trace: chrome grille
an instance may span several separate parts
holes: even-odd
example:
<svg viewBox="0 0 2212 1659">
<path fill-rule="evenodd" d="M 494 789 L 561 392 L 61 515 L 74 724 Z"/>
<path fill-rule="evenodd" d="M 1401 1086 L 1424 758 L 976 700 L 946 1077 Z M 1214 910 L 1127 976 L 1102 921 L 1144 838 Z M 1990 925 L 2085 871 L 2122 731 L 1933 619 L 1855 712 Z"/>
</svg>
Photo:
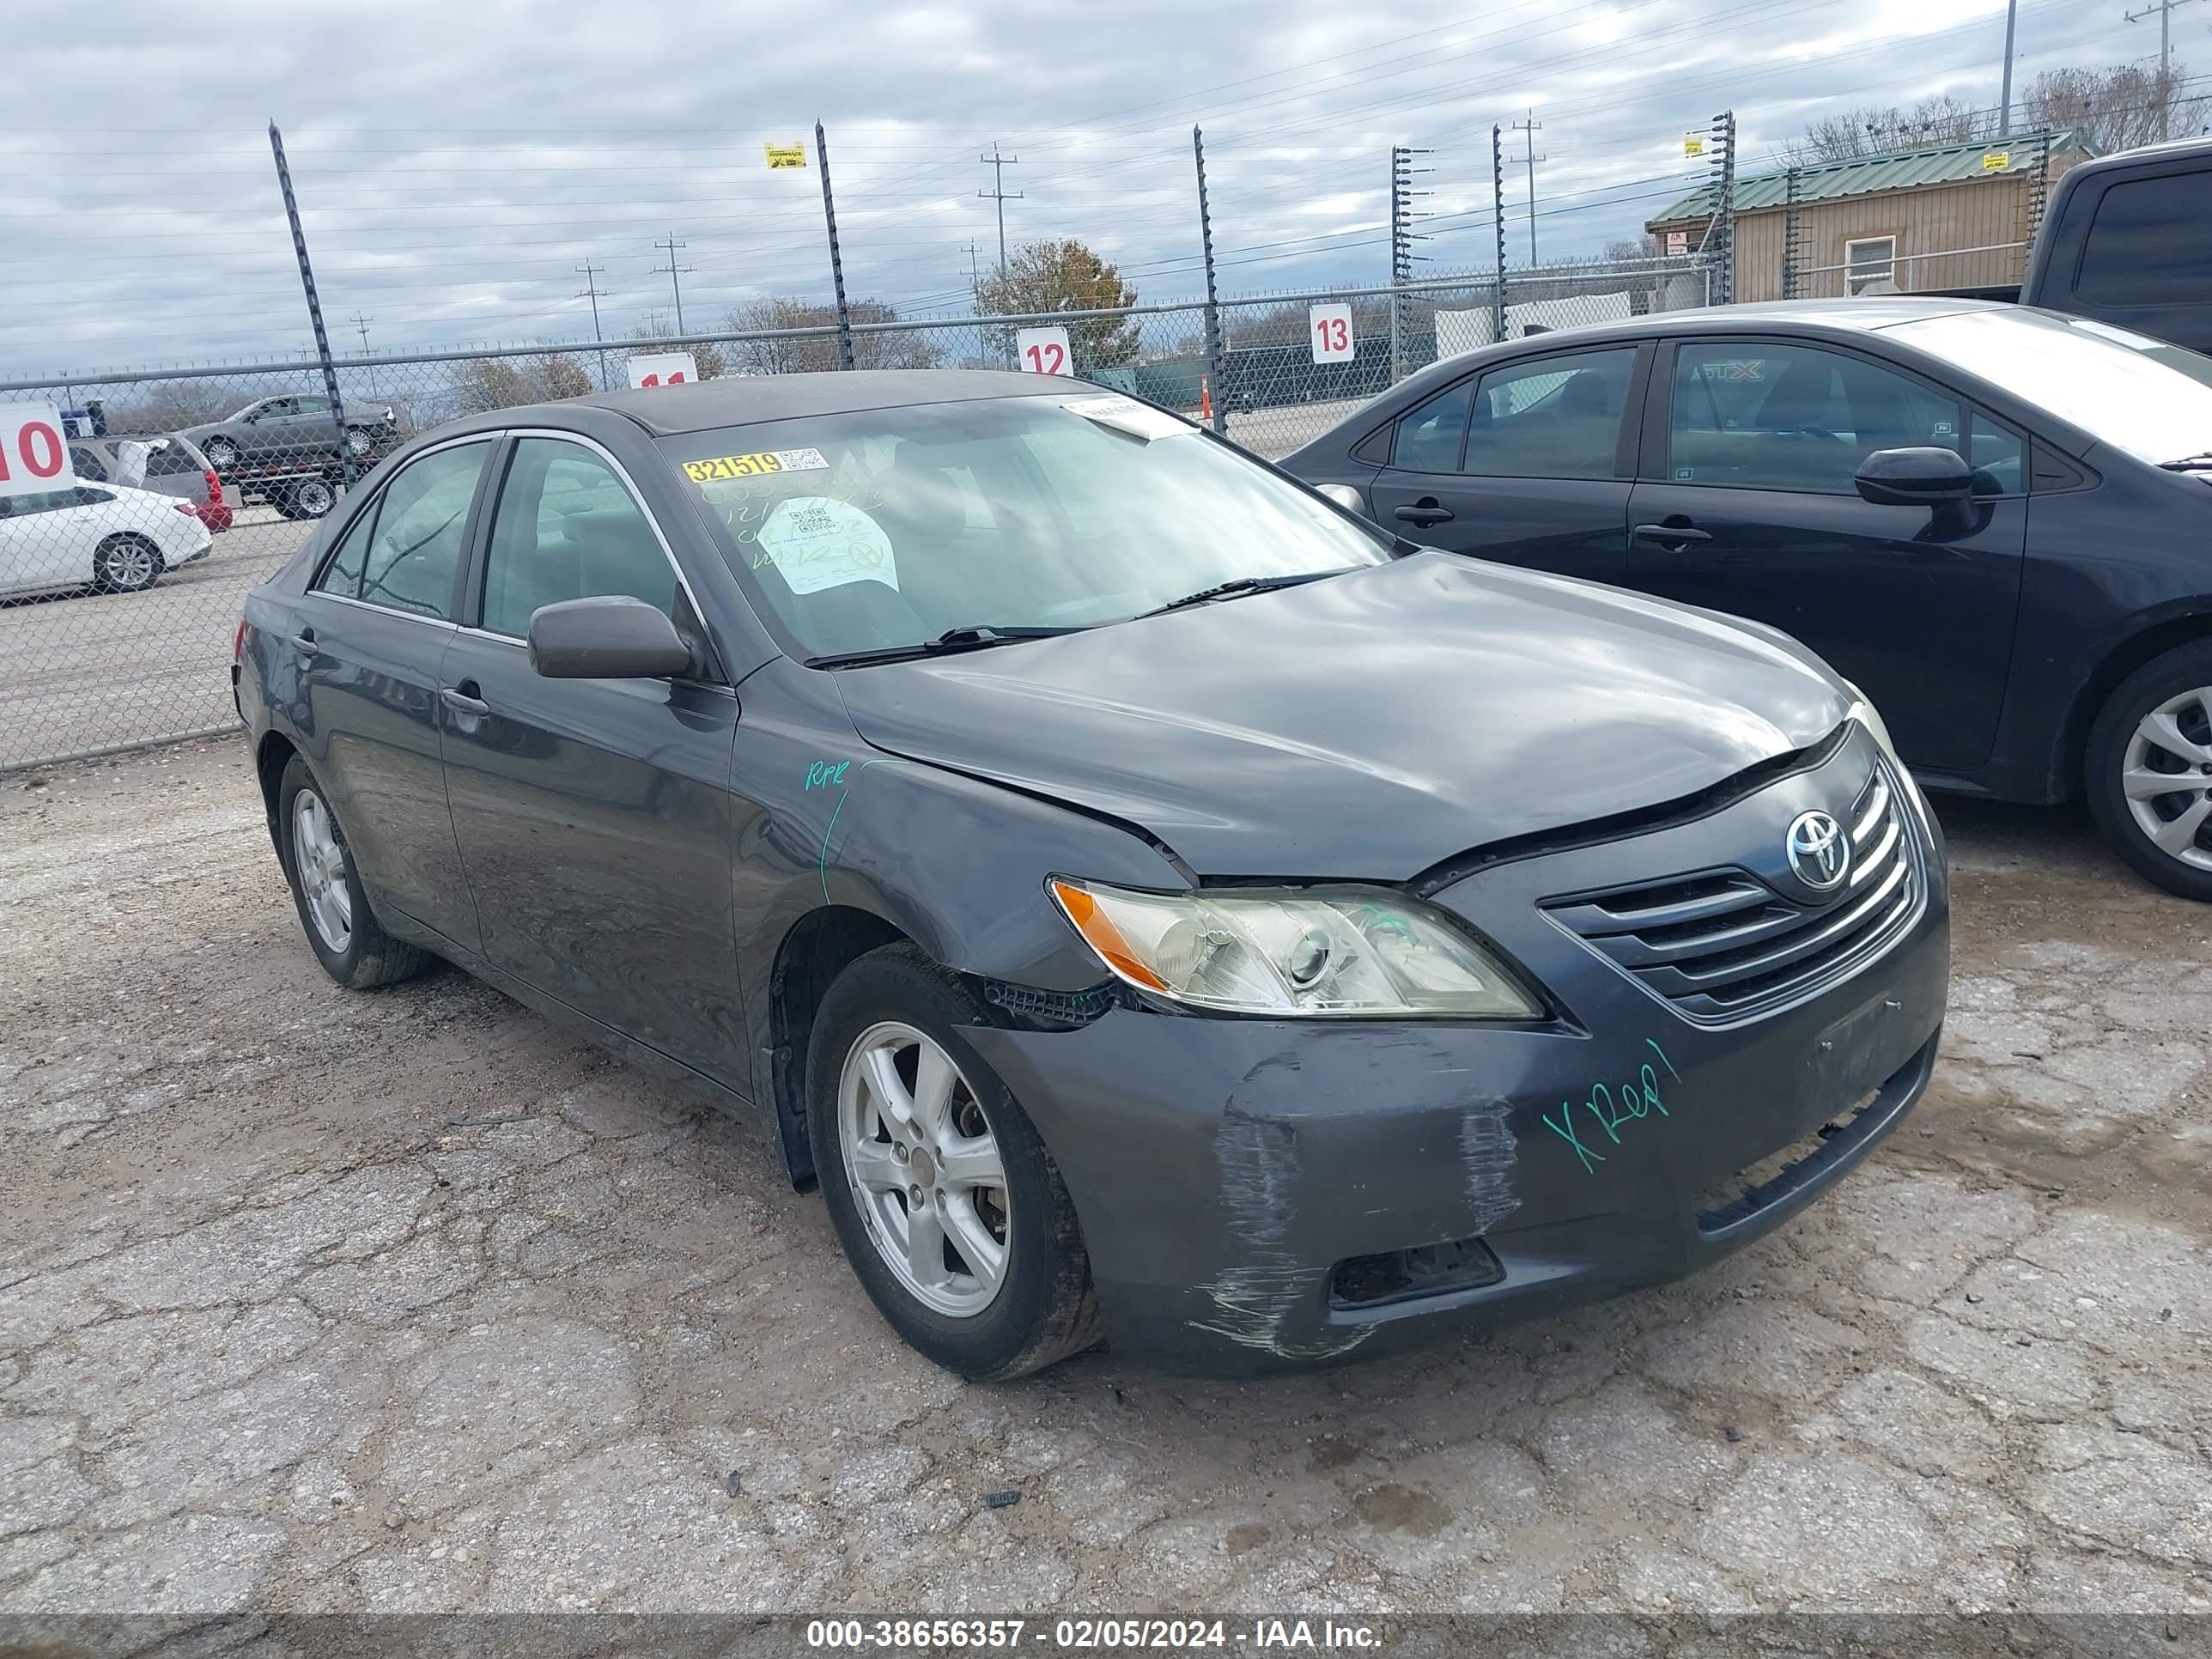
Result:
<svg viewBox="0 0 2212 1659">
<path fill-rule="evenodd" d="M 1898 785 L 1879 764 L 1847 816 L 1853 853 L 1850 874 L 1841 890 L 1820 904 L 1797 903 L 1740 869 L 1717 869 L 1544 902 L 1553 918 L 1696 1021 L 1717 1024 L 1753 1014 L 1811 993 L 1842 977 L 1875 954 L 1903 928 L 1917 908 L 1923 887 L 1917 848 Z"/>
</svg>

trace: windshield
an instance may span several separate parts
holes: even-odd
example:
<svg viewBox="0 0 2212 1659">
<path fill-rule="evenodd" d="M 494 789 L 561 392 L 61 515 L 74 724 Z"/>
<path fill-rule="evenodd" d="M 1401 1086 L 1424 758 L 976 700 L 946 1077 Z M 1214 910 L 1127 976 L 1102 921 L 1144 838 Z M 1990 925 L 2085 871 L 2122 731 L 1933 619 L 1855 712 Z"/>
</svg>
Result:
<svg viewBox="0 0 2212 1659">
<path fill-rule="evenodd" d="M 2044 408 L 2132 456 L 2154 465 L 2212 453 L 2212 361 L 2177 346 L 2092 320 L 1998 309 L 1953 313 L 1898 325 L 1887 332 Z"/>
<path fill-rule="evenodd" d="M 916 647 L 958 629 L 1078 629 L 1121 622 L 1222 583 L 1336 572 L 1389 561 L 1390 540 L 1180 421 L 1128 398 L 1058 393 L 854 412 L 687 434 L 661 442 L 726 538 L 723 550 L 753 597 L 807 659 Z"/>
</svg>

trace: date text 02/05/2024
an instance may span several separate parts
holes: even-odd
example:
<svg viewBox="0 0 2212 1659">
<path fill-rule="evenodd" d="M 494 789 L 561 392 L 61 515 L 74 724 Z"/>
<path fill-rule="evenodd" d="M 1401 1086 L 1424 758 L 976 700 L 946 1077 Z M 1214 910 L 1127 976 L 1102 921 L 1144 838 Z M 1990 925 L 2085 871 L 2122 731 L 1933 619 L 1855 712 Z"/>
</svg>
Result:
<svg viewBox="0 0 2212 1659">
<path fill-rule="evenodd" d="M 1020 1619 L 810 1620 L 804 1631 L 808 1647 L 835 1650 L 939 1650 L 950 1647 L 1018 1649 L 1031 1644 L 1048 1644 L 1054 1650 L 1187 1651 L 1247 1648 L 1261 1650 L 1315 1649 L 1376 1650 L 1383 1646 L 1384 1630 L 1373 1623 L 1351 1620 L 1258 1618 L 1233 1624 L 1225 1619 L 1088 1618 L 1053 1620 Z"/>
</svg>

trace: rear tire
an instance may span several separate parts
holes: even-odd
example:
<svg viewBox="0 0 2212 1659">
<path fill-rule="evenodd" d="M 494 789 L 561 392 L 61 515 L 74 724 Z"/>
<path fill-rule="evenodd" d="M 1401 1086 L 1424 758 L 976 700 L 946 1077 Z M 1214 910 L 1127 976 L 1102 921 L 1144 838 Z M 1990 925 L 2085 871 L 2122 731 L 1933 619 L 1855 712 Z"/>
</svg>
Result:
<svg viewBox="0 0 2212 1659">
<path fill-rule="evenodd" d="M 2100 828 L 2124 860 L 2149 881 L 2180 896 L 2212 902 L 2212 640 L 2175 647 L 2136 671 L 2113 690 L 2092 726 L 2085 753 L 2085 793 Z"/>
<path fill-rule="evenodd" d="M 164 561 L 157 546 L 144 536 L 123 533 L 109 537 L 95 550 L 93 586 L 100 592 L 118 593 L 143 592 L 155 585 L 164 570 Z"/>
<path fill-rule="evenodd" d="M 236 466 L 240 454 L 234 442 L 216 437 L 209 441 L 200 447 L 210 467 L 219 473 L 228 472 Z"/>
<path fill-rule="evenodd" d="M 342 830 L 306 762 L 295 754 L 288 763 L 277 793 L 277 839 L 283 865 L 308 942 L 329 976 L 349 989 L 368 989 L 419 975 L 434 959 L 427 951 L 390 937 L 379 924 L 359 878 Z"/>
<path fill-rule="evenodd" d="M 281 489 L 272 498 L 272 503 L 284 518 L 297 520 L 314 521 L 327 516 L 337 503 L 337 491 L 327 481 L 319 478 L 310 478 Z"/>
<path fill-rule="evenodd" d="M 805 1073 L 810 1130 L 823 1193 L 848 1263 L 884 1316 L 908 1343 L 939 1365 L 975 1381 L 1024 1376 L 1094 1345 L 1103 1334 L 1079 1225 L 1060 1176 L 1038 1134 L 1005 1085 L 965 1039 L 963 1030 L 981 1023 L 981 1010 L 961 982 L 908 944 L 882 947 L 854 962 L 832 984 L 814 1021 Z M 919 1071 L 931 1050 L 951 1068 L 949 1091 L 936 1111 L 919 1110 L 893 1124 L 869 1060 L 891 1067 L 890 1093 L 911 1108 L 929 1093 Z M 914 1250 L 910 1219 L 919 1215 L 935 1243 Z M 969 1266 L 988 1252 L 996 1267 Z M 855 1115 L 871 1127 L 864 1135 L 854 1132 Z M 995 1153 L 996 1172 L 980 1161 Z"/>
</svg>

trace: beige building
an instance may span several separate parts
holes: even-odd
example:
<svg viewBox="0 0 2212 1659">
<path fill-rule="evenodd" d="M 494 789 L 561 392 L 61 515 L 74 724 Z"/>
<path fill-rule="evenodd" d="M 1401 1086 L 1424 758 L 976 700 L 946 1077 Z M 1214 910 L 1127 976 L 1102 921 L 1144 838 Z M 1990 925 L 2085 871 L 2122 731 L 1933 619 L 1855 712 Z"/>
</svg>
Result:
<svg viewBox="0 0 2212 1659">
<path fill-rule="evenodd" d="M 1789 297 L 1832 297 L 1866 292 L 1957 290 L 2019 283 L 2024 276 L 2027 249 L 2052 183 L 2064 169 L 2094 155 L 2078 133 L 2063 129 L 2016 134 L 2004 139 L 1897 151 L 1739 178 L 1735 185 L 1734 301 L 1750 301 Z M 1717 189 L 1707 185 L 1647 222 L 1666 252 L 1698 251 L 1709 234 Z"/>
</svg>

